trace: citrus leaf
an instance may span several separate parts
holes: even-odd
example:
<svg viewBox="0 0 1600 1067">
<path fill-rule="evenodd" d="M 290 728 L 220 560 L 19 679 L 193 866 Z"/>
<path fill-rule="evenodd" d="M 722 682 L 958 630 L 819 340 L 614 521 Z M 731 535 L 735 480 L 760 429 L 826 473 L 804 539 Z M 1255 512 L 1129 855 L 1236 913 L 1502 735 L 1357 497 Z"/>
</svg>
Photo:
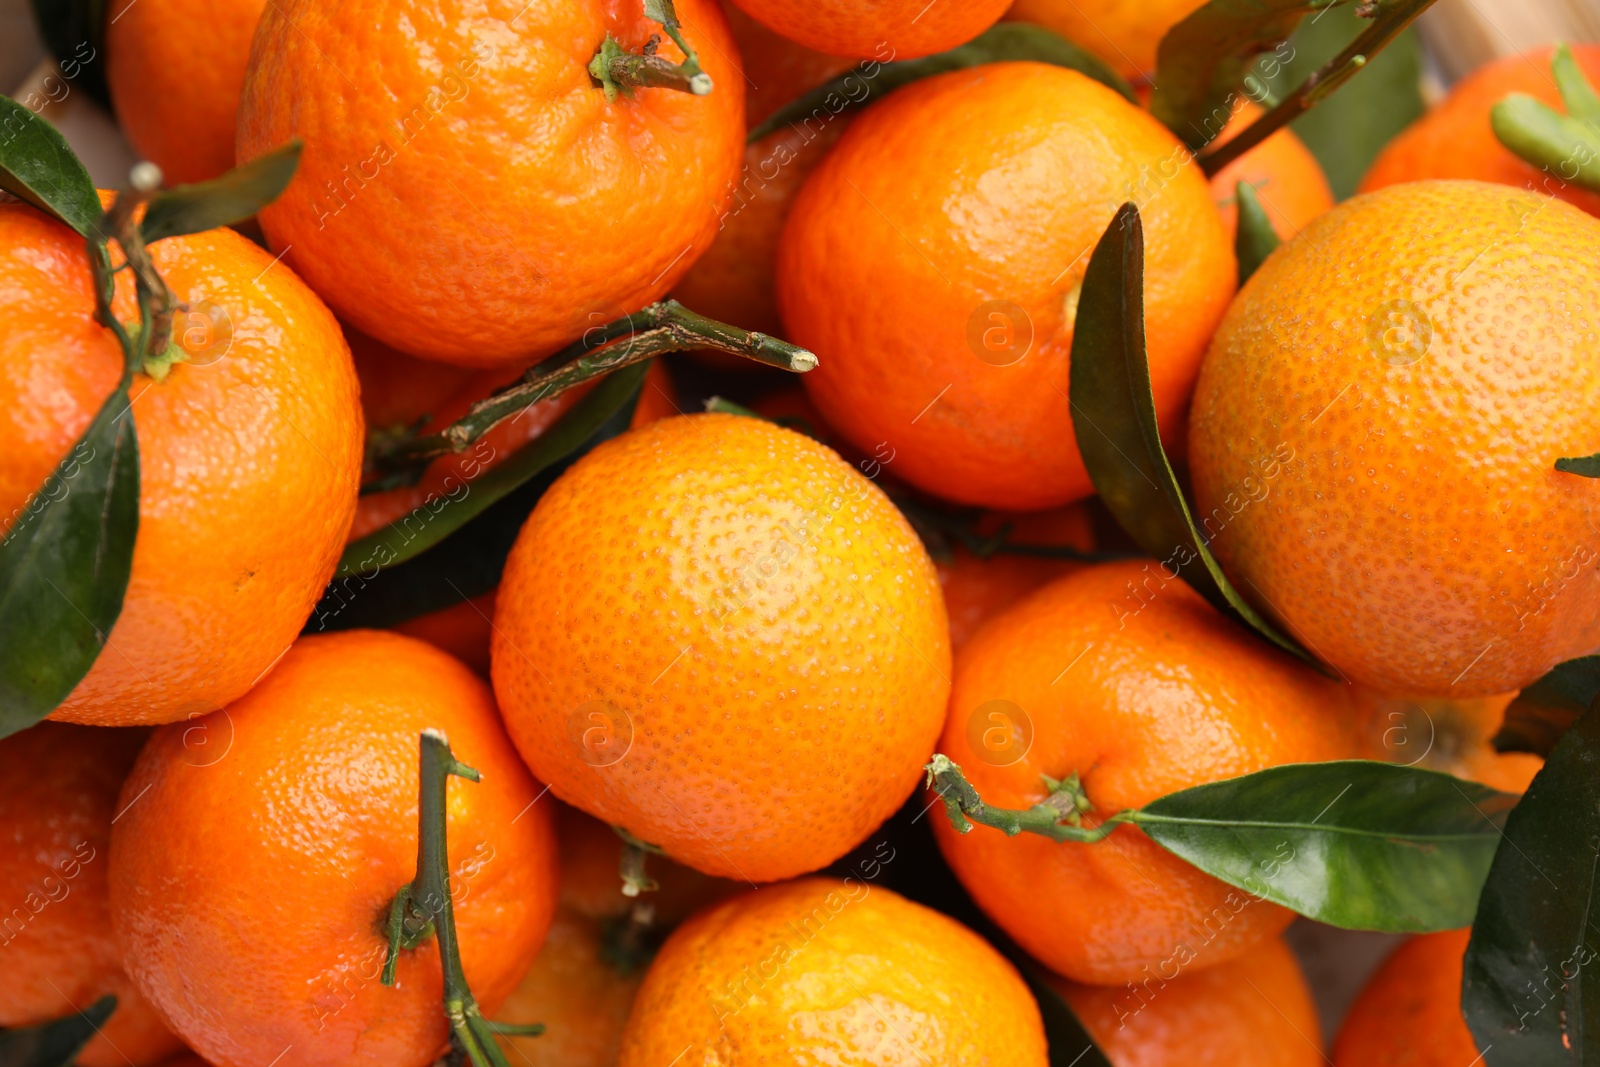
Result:
<svg viewBox="0 0 1600 1067">
<path fill-rule="evenodd" d="M 99 999 L 86 1010 L 39 1026 L 22 1029 L 0 1031 L 0 1063 L 8 1067 L 67 1067 L 113 1013 L 117 1003 L 116 998 L 108 995 Z"/>
<path fill-rule="evenodd" d="M 1275 767 L 1241 777 L 1202 785 L 1163 797 L 1131 814 L 1129 820 L 1164 847 L 1220 880 L 1318 921 L 1345 928 L 1397 932 L 1418 932 L 1461 928 L 1469 924 L 1501 836 L 1501 825 L 1518 798 L 1436 772 L 1380 762 L 1352 760 Z"/>
<path fill-rule="evenodd" d="M 1494 739 L 1494 747 L 1500 752 L 1522 752 L 1547 757 L 1561 737 L 1600 695 L 1600 656 L 1586 656 L 1559 664 L 1544 676 L 1523 689 L 1507 708 L 1501 729 Z"/>
<path fill-rule="evenodd" d="M 434 547 L 461 527 L 558 460 L 574 451 L 639 391 L 650 361 L 634 364 L 609 375 L 535 439 L 470 482 L 463 483 L 464 492 L 458 497 L 445 496 L 420 507 L 405 517 L 348 545 L 334 577 L 345 578 L 371 568 L 373 561 L 382 560 L 381 566 L 398 565 Z"/>
<path fill-rule="evenodd" d="M 1577 1064 L 1600 1064 L 1600 978 L 1593 972 L 1600 959 L 1600 729 L 1600 712 L 1590 710 L 1566 733 L 1506 823 L 1503 846 L 1496 855 L 1483 890 L 1464 963 L 1462 1006 L 1470 1029 L 1489 1067 L 1570 1067 Z"/>
<path fill-rule="evenodd" d="M 1145 344 L 1143 305 L 1143 227 L 1138 210 L 1131 202 L 1121 208 L 1093 251 L 1082 286 L 1071 350 L 1069 393 L 1076 441 L 1094 486 L 1113 515 L 1140 546 L 1182 577 L 1220 611 L 1250 627 L 1286 651 L 1314 663 L 1311 656 L 1269 624 L 1229 584 L 1195 524 L 1159 438 Z"/>
<path fill-rule="evenodd" d="M 1563 457 L 1557 459 L 1553 465 L 1558 472 L 1569 473 L 1591 478 L 1600 477 L 1600 453 L 1591 456 L 1573 458 Z"/>
<path fill-rule="evenodd" d="M 1381 149 L 1425 111 L 1421 90 L 1421 49 L 1415 29 L 1407 28 L 1363 66 L 1346 84 L 1295 119 L 1289 126 L 1318 159 L 1338 200 L 1352 195 Z M 1300 85 L 1369 27 L 1371 21 L 1360 17 L 1353 6 L 1342 6 L 1322 11 L 1301 23 L 1289 40 L 1287 55 L 1268 76 L 1260 72 L 1270 92 L 1282 97 Z"/>
<path fill-rule="evenodd" d="M 215 179 L 164 190 L 153 198 L 141 225 L 141 234 L 146 244 L 176 236 L 202 232 L 248 219 L 277 198 L 293 178 L 302 152 L 302 142 L 294 140 Z"/>
<path fill-rule="evenodd" d="M 1239 266 L 1239 281 L 1241 286 L 1279 245 L 1280 241 L 1253 185 L 1240 181 L 1236 188 L 1237 210 L 1236 255 Z"/>
<path fill-rule="evenodd" d="M 1025 23 L 1002 21 L 971 41 L 945 52 L 916 59 L 883 63 L 865 62 L 793 100 L 750 131 L 747 140 L 751 144 L 785 126 L 802 123 L 818 114 L 834 115 L 865 106 L 888 92 L 926 77 L 994 62 L 1033 61 L 1076 70 L 1134 101 L 1133 93 L 1125 81 L 1096 57 L 1049 30 Z"/>
<path fill-rule="evenodd" d="M 595 446 L 628 430 L 638 395 L 636 389 L 607 415 L 603 415 L 579 447 L 559 458 L 483 510 L 481 514 L 428 551 L 416 553 L 404 562 L 387 562 L 377 553 L 330 583 L 305 626 L 307 633 L 367 627 L 384 628 L 488 592 L 498 585 L 506 557 L 529 514 L 545 491 L 569 466 Z M 553 433 L 583 405 L 581 401 L 532 445 Z M 585 400 L 606 386 L 604 381 Z M 627 367 L 607 381 L 627 373 Z"/>
<path fill-rule="evenodd" d="M 72 450 L 60 462 L 33 498 L 19 511 L 0 546 L 0 696 L 0 737 L 33 725 L 57 707 L 91 668 L 122 609 L 139 521 L 140 474 L 138 448 L 126 381 L 110 396 Z"/>
<path fill-rule="evenodd" d="M 1551 61 L 1552 72 L 1568 114 L 1575 119 L 1588 123 L 1600 121 L 1600 99 L 1566 42 L 1561 42 L 1556 48 Z"/>
<path fill-rule="evenodd" d="M 102 210 L 97 191 L 85 167 L 52 124 L 23 105 L 7 97 L 0 97 L 0 188 L 62 221 L 86 238 L 97 229 Z"/>
<path fill-rule="evenodd" d="M 1348 0 L 1210 0 L 1170 29 L 1159 44 L 1150 111 L 1193 150 L 1202 147 L 1223 131 L 1258 56 L 1279 49 L 1306 15 Z"/>
<path fill-rule="evenodd" d="M 68 81 L 82 87 L 96 102 L 109 111 L 111 104 L 104 64 L 104 31 L 107 24 L 107 0 L 32 0 L 32 6 L 42 39 Z"/>
</svg>

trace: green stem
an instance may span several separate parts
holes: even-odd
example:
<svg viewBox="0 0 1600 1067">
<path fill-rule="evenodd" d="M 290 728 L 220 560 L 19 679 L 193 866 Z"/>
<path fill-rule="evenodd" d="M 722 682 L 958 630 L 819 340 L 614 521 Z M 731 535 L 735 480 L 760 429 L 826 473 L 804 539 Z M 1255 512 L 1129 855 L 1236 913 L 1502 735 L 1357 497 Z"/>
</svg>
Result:
<svg viewBox="0 0 1600 1067">
<path fill-rule="evenodd" d="M 141 323 L 133 339 L 119 325 L 113 326 L 114 316 L 111 305 L 115 288 L 108 278 L 109 254 L 103 242 L 90 241 L 91 264 L 102 282 L 97 293 L 96 318 L 116 332 L 137 368 L 162 378 L 171 361 L 172 322 L 180 302 L 153 265 L 135 215 L 162 188 L 161 170 L 148 162 L 136 165 L 130 173 L 130 189 L 120 192 L 102 217 L 100 230 L 115 239 L 134 278 Z"/>
<path fill-rule="evenodd" d="M 1535 98 L 1521 93 L 1512 94 L 1495 104 L 1489 117 L 1497 138 L 1508 150 L 1563 182 L 1600 192 L 1600 102 L 1565 43 L 1557 48 L 1551 67 L 1568 113 L 1564 115 Z"/>
<path fill-rule="evenodd" d="M 659 888 L 659 884 L 649 876 L 646 867 L 649 854 L 665 855 L 663 850 L 636 837 L 620 826 L 612 827 L 623 842 L 619 863 L 619 875 L 623 883 L 622 891 L 624 896 L 632 898 Z"/>
<path fill-rule="evenodd" d="M 1432 4 L 1433 0 L 1378 0 L 1372 6 L 1377 9 L 1372 22 L 1354 41 L 1238 136 L 1199 158 L 1204 175 L 1210 178 L 1316 104 L 1361 70 L 1371 58 L 1384 48 Z"/>
<path fill-rule="evenodd" d="M 510 1067 L 493 1034 L 501 1031 L 483 1016 L 465 978 L 461 961 L 449 884 L 446 815 L 448 781 L 453 775 L 477 783 L 479 772 L 455 759 L 444 733 L 431 729 L 422 732 L 420 745 L 418 858 L 415 880 L 398 890 L 388 913 L 389 950 L 381 980 L 384 986 L 393 986 L 399 953 L 420 944 L 430 933 L 437 939 L 444 978 L 444 1009 L 451 1028 L 453 1046 L 477 1067 Z M 529 1026 L 515 1032 L 533 1033 Z"/>
<path fill-rule="evenodd" d="M 381 472 L 415 469 L 439 456 L 464 450 L 490 429 L 535 403 L 624 366 L 670 352 L 707 348 L 752 359 L 781 369 L 803 373 L 818 365 L 815 354 L 782 340 L 728 325 L 691 312 L 675 301 L 667 300 L 588 332 L 580 340 L 530 368 L 519 381 L 476 405 L 460 420 L 436 433 L 400 443 L 387 454 L 374 459 Z"/>
<path fill-rule="evenodd" d="M 1095 827 L 1081 826 L 1081 815 L 1093 809 L 1074 775 L 1062 781 L 1045 780 L 1052 792 L 1048 799 L 1025 810 L 999 808 L 985 804 L 958 766 L 942 754 L 935 754 L 926 768 L 928 784 L 944 800 L 947 815 L 956 831 L 966 834 L 974 822 L 1000 830 L 1010 836 L 1025 832 L 1044 836 L 1059 842 L 1095 843 L 1108 836 L 1121 824 L 1135 820 L 1137 812 L 1124 811 L 1110 817 Z"/>
<path fill-rule="evenodd" d="M 642 54 L 630 53 L 608 35 L 597 51 L 589 66 L 591 77 L 604 89 L 608 102 L 623 94 L 631 97 L 635 89 L 646 87 L 667 88 L 704 96 L 713 90 L 712 78 L 702 70 L 697 54 L 684 37 L 672 0 L 645 0 L 644 11 L 646 17 L 657 21 L 686 57 L 682 64 L 675 64 L 654 54 L 660 37 L 653 37 Z"/>
</svg>

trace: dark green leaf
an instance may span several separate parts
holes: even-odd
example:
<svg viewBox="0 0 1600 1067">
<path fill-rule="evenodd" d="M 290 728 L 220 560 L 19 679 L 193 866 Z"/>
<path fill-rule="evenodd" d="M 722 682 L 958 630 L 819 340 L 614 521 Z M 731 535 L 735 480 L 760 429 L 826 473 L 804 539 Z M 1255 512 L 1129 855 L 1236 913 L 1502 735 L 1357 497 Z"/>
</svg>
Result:
<svg viewBox="0 0 1600 1067">
<path fill-rule="evenodd" d="M 1500 837 L 1500 827 L 1517 798 L 1437 772 L 1379 762 L 1354 760 L 1275 767 L 1245 776 L 1195 787 L 1162 798 L 1135 812 L 1131 821 L 1162 846 L 1222 881 L 1324 923 L 1351 929 L 1413 932 L 1463 928 L 1469 923 Z"/>
<path fill-rule="evenodd" d="M 295 140 L 213 180 L 180 186 L 163 191 L 153 198 L 140 227 L 145 244 L 180 235 L 203 232 L 250 218 L 280 195 L 293 178 L 302 152 L 301 141 Z"/>
<path fill-rule="evenodd" d="M 1245 182 L 1239 182 L 1236 191 L 1238 210 L 1237 214 L 1236 253 L 1239 265 L 1239 279 L 1241 286 L 1279 245 L 1280 241 L 1265 210 L 1253 186 Z"/>
<path fill-rule="evenodd" d="M 1592 478 L 1600 477 L 1600 454 L 1575 458 L 1562 457 L 1556 460 L 1554 466 L 1557 471 Z"/>
<path fill-rule="evenodd" d="M 1500 752 L 1527 752 L 1546 758 L 1566 731 L 1600 695 L 1600 656 L 1587 656 L 1559 664 L 1543 677 L 1523 689 L 1507 708 L 1503 725 L 1493 743 Z"/>
<path fill-rule="evenodd" d="M 108 995 L 98 1000 L 82 1013 L 73 1014 L 40 1026 L 23 1029 L 0 1031 L 0 1063 L 7 1067 L 66 1067 L 73 1062 L 76 1055 L 113 1013 L 117 1003 L 116 998 Z"/>
<path fill-rule="evenodd" d="M 1504 846 L 1497 852 L 1482 894 L 1464 964 L 1462 1004 L 1467 1021 L 1489 1067 L 1551 1067 L 1600 1063 L 1600 980 L 1593 972 L 1600 959 L 1600 894 L 1596 894 L 1600 864 L 1600 712 L 1590 710 L 1560 741 L 1505 825 Z"/>
<path fill-rule="evenodd" d="M 575 450 L 637 393 L 650 364 L 647 360 L 611 373 L 537 438 L 462 487 L 461 496 L 444 496 L 420 507 L 404 518 L 347 545 L 336 574 L 336 580 L 369 571 L 374 564 L 385 567 L 401 564 L 429 550 L 549 466 Z"/>
<path fill-rule="evenodd" d="M 441 609 L 492 590 L 498 585 L 505 559 L 530 512 L 546 490 L 574 461 L 598 444 L 628 430 L 637 398 L 636 390 L 577 447 L 492 504 L 431 551 L 422 552 L 402 563 L 387 563 L 379 552 L 359 561 L 346 576 L 333 579 L 304 629 L 308 633 L 367 627 L 381 628 Z M 546 431 L 547 436 L 578 410 L 577 406 Z M 610 377 L 628 373 L 627 367 Z"/>
<path fill-rule="evenodd" d="M 41 35 L 61 70 L 61 75 L 70 85 L 81 88 L 109 112 L 111 104 L 105 73 L 104 33 L 107 22 L 107 0 L 31 0 Z"/>
<path fill-rule="evenodd" d="M 1261 85 L 1249 77 L 1258 79 L 1276 72 L 1275 65 L 1258 72 L 1251 69 L 1263 53 L 1273 53 L 1267 64 L 1282 65 L 1292 54 L 1287 39 L 1307 14 L 1344 0 L 1210 0 L 1173 27 L 1163 38 L 1158 48 L 1157 69 L 1150 105 L 1151 112 L 1192 149 L 1201 148 L 1222 132 L 1246 91 L 1259 100 Z"/>
<path fill-rule="evenodd" d="M 868 60 L 785 105 L 750 132 L 747 140 L 752 143 L 785 126 L 801 123 L 817 114 L 834 115 L 863 106 L 900 87 L 934 75 L 990 63 L 1009 61 L 1033 61 L 1073 69 L 1107 86 L 1132 101 L 1135 97 L 1125 81 L 1095 56 L 1042 27 L 1019 22 L 1001 22 L 968 43 L 936 55 L 881 64 Z"/>
<path fill-rule="evenodd" d="M 101 208 L 96 189 L 86 169 L 54 126 L 25 106 L 7 97 L 0 97 L 0 188 L 59 219 L 85 237 L 97 229 Z"/>
<path fill-rule="evenodd" d="M 1291 128 L 1317 157 L 1338 200 L 1351 196 L 1382 148 L 1425 110 L 1421 92 L 1421 49 L 1415 29 L 1407 29 L 1375 56 L 1343 86 L 1291 123 Z M 1371 23 L 1357 15 L 1352 5 L 1330 9 L 1304 21 L 1290 39 L 1290 56 L 1273 76 L 1263 78 L 1274 94 L 1284 95 L 1333 58 Z"/>
<path fill-rule="evenodd" d="M 1142 548 L 1176 572 L 1222 612 L 1250 626 L 1283 649 L 1311 662 L 1311 657 L 1294 642 L 1280 634 L 1231 587 L 1201 536 L 1159 440 L 1145 344 L 1143 306 L 1143 231 L 1138 209 L 1131 202 L 1121 208 L 1094 250 L 1083 282 L 1071 351 L 1069 392 L 1076 441 L 1096 490 L 1118 521 Z"/>
<path fill-rule="evenodd" d="M 17 517 L 0 546 L 0 698 L 0 737 L 35 724 L 59 705 L 91 668 L 122 608 L 139 521 L 139 454 L 126 382 L 112 394 L 76 444 Z"/>
</svg>

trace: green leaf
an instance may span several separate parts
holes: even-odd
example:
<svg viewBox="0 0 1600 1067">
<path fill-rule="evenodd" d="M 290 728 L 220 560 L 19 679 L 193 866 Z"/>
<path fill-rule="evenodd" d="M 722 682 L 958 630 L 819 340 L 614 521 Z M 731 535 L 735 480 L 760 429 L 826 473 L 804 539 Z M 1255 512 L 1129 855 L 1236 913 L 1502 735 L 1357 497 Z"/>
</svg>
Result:
<svg viewBox="0 0 1600 1067">
<path fill-rule="evenodd" d="M 1239 265 L 1239 281 L 1241 286 L 1279 245 L 1280 241 L 1264 208 L 1253 186 L 1246 182 L 1239 182 L 1236 189 L 1237 209 L 1236 255 Z"/>
<path fill-rule="evenodd" d="M 1552 58 L 1552 72 L 1568 114 L 1575 119 L 1589 123 L 1600 121 L 1600 98 L 1577 62 L 1568 44 L 1562 42 L 1557 47 Z"/>
<path fill-rule="evenodd" d="M 57 707 L 91 668 L 120 613 L 130 572 L 139 519 L 140 474 L 138 448 L 126 381 L 107 400 L 85 432 L 14 521 L 0 548 L 0 697 L 0 737 L 35 724 Z"/>
<path fill-rule="evenodd" d="M 1600 192 L 1600 138 L 1589 124 L 1558 112 L 1531 96 L 1514 92 L 1494 105 L 1490 112 L 1490 122 L 1497 139 L 1509 150 L 1524 160 L 1571 184 Z M 1557 460 L 1556 469 L 1593 476 L 1592 456 L 1577 460 Z"/>
<path fill-rule="evenodd" d="M 1418 932 L 1461 928 L 1470 923 L 1506 817 L 1518 798 L 1436 772 L 1379 762 L 1354 760 L 1275 767 L 1242 777 L 1203 785 L 1166 796 L 1133 813 L 1130 820 L 1159 844 L 1222 881 L 1324 923 L 1345 928 L 1397 932 Z"/>
<path fill-rule="evenodd" d="M 235 223 L 253 216 L 280 195 L 295 175 L 302 149 L 301 141 L 294 140 L 215 179 L 176 187 L 157 194 L 152 200 L 141 225 L 141 233 L 146 245 L 170 237 L 202 232 Z"/>
<path fill-rule="evenodd" d="M 32 0 L 33 11 L 46 46 L 57 61 L 62 76 L 71 86 L 80 87 L 107 111 L 112 110 L 105 72 L 104 32 L 108 21 L 106 0 Z"/>
<path fill-rule="evenodd" d="M 347 545 L 335 575 L 336 580 L 369 571 L 376 560 L 380 566 L 395 566 L 429 550 L 549 466 L 578 448 L 594 431 L 638 393 L 650 360 L 623 368 L 605 378 L 538 437 L 472 481 L 464 483 L 465 490 L 459 498 L 447 496 L 424 505 L 404 518 Z"/>
<path fill-rule="evenodd" d="M 1120 209 L 1093 252 L 1082 287 L 1070 357 L 1069 391 L 1076 442 L 1097 492 L 1125 530 L 1145 550 L 1181 576 L 1220 611 L 1250 627 L 1281 648 L 1309 662 L 1316 662 L 1298 644 L 1277 632 L 1229 583 L 1198 530 L 1159 439 L 1145 344 L 1143 305 L 1143 231 L 1138 209 L 1131 202 Z"/>
<path fill-rule="evenodd" d="M 97 191 L 86 169 L 54 126 L 25 106 L 7 97 L 0 97 L 0 188 L 64 222 L 85 237 L 97 231 L 101 210 Z"/>
<path fill-rule="evenodd" d="M 1470 1029 L 1490 1067 L 1551 1067 L 1600 1062 L 1600 946 L 1600 713 L 1590 709 L 1562 739 L 1506 823 L 1503 846 L 1496 855 L 1482 893 L 1464 963 L 1462 1006 Z"/>
<path fill-rule="evenodd" d="M 1075 70 L 1136 101 L 1127 83 L 1097 57 L 1044 28 L 1021 22 L 1000 22 L 966 44 L 945 52 L 923 58 L 885 63 L 865 62 L 793 100 L 750 131 L 747 140 L 751 144 L 788 125 L 801 123 L 818 112 L 834 115 L 866 105 L 897 88 L 934 75 L 995 62 L 1034 61 Z"/>
<path fill-rule="evenodd" d="M 1422 115 L 1425 109 L 1421 93 L 1421 47 L 1415 30 L 1409 27 L 1343 85 L 1289 125 L 1318 159 L 1338 200 L 1351 196 L 1378 154 L 1398 133 Z M 1329 61 L 1371 24 L 1356 14 L 1355 7 L 1343 6 L 1326 10 L 1303 22 L 1289 40 L 1289 56 L 1265 82 L 1273 94 L 1284 95 Z"/>
<path fill-rule="evenodd" d="M 1193 150 L 1204 146 L 1223 131 L 1243 91 L 1257 87 L 1247 80 L 1260 55 L 1273 52 L 1272 62 L 1281 63 L 1288 60 L 1287 39 L 1306 14 L 1347 0 L 1210 0 L 1173 27 L 1160 41 L 1150 111 Z"/>
<path fill-rule="evenodd" d="M 1547 757 L 1561 737 L 1600 695 L 1600 656 L 1586 656 L 1559 664 L 1543 677 L 1523 689 L 1507 708 L 1501 730 L 1494 739 L 1494 747 L 1501 752 L 1525 752 Z"/>
<path fill-rule="evenodd" d="M 1600 477 L 1600 454 L 1574 458 L 1563 457 L 1556 460 L 1553 467 L 1558 471 L 1593 478 Z"/>
<path fill-rule="evenodd" d="M 637 399 L 637 389 L 591 431 L 579 447 L 553 462 L 486 508 L 474 520 L 459 527 L 437 550 L 412 553 L 405 562 L 386 562 L 379 552 L 350 566 L 355 554 L 349 547 L 341 563 L 348 573 L 331 581 L 305 628 L 306 633 L 369 627 L 381 628 L 450 606 L 496 588 L 508 553 L 531 511 L 545 491 L 571 464 L 598 444 L 628 430 Z M 527 449 L 556 432 L 563 421 L 573 418 L 584 402 L 580 401 Z M 583 400 L 587 400 L 632 367 L 615 372 Z"/>
<path fill-rule="evenodd" d="M 86 1010 L 37 1027 L 0 1031 L 0 1063 L 8 1067 L 68 1067 L 82 1048 L 106 1022 L 117 1006 L 117 998 L 108 995 L 99 999 Z"/>
</svg>

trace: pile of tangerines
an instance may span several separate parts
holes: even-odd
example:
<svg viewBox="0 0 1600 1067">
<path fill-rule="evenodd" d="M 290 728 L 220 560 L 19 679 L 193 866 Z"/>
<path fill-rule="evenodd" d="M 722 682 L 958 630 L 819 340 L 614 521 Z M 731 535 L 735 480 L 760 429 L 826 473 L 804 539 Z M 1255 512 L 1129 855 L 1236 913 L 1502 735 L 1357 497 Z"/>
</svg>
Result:
<svg viewBox="0 0 1600 1067">
<path fill-rule="evenodd" d="M 1247 64 L 1319 4 L 1180 0 L 614 0 L 138 1 L 94 32 L 111 103 L 142 163 L 120 191 L 99 191 L 46 120 L 7 101 L 0 176 L 0 806 L 0 1063 L 24 1065 L 568 1065 L 1440 1065 L 1577 1062 L 1600 1041 L 1579 1023 L 1597 806 L 1582 659 L 1600 646 L 1600 214 L 1598 48 L 1548 49 L 1478 71 L 1386 147 L 1344 203 L 1286 121 L 1328 93 L 1248 94 Z M 1295 917 L 1413 935 L 1376 972 L 1326 1053 L 1312 989 L 1282 934 Z M 1371 42 L 1321 75 L 1343 81 L 1428 3 L 1379 0 Z M 1523 895 L 1515 879 L 1550 856 L 1580 872 Z"/>
</svg>

